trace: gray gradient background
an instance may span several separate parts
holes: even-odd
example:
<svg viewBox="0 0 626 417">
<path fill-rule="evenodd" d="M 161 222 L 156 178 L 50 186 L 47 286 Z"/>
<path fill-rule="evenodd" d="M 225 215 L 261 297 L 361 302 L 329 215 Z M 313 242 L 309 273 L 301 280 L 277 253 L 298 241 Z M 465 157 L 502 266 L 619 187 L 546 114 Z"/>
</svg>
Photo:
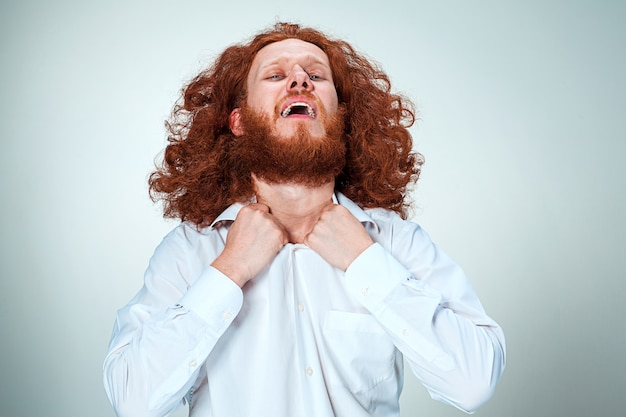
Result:
<svg viewBox="0 0 626 417">
<path fill-rule="evenodd" d="M 165 221 L 147 198 L 146 179 L 155 157 L 165 144 L 164 121 L 183 84 L 228 44 L 238 42 L 278 19 L 294 20 L 345 38 L 385 67 L 395 87 L 418 103 L 421 119 L 412 130 L 417 148 L 427 159 L 415 197 L 419 205 L 413 217 L 463 266 L 490 314 L 503 325 L 508 342 L 508 366 L 493 399 L 478 412 L 478 416 L 624 416 L 626 328 L 623 317 L 625 209 L 626 101 L 626 3 L 622 1 L 432 2 L 331 1 L 270 3 L 262 1 L 221 2 L 217 7 L 206 1 L 91 2 L 72 0 L 51 2 L 14 0 L 0 4 L 0 123 L 3 132 L 0 153 L 1 220 L 0 291 L 1 358 L 0 415 L 8 417 L 78 416 L 113 417 L 101 384 L 101 366 L 116 312 L 141 286 L 143 272 L 155 246 L 175 222 Z M 402 416 L 459 416 L 463 413 L 431 400 L 410 374 L 402 399 Z"/>
</svg>

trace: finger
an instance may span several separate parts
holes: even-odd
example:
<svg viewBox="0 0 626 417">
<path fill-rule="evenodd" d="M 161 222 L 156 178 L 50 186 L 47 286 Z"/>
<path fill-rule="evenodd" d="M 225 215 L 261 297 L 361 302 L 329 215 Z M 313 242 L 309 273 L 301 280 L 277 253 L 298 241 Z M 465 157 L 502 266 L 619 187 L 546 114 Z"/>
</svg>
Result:
<svg viewBox="0 0 626 417">
<path fill-rule="evenodd" d="M 262 211 L 268 213 L 270 213 L 270 209 L 269 206 L 266 205 L 261 203 L 253 203 L 246 206 L 249 207 L 251 209 Z"/>
</svg>

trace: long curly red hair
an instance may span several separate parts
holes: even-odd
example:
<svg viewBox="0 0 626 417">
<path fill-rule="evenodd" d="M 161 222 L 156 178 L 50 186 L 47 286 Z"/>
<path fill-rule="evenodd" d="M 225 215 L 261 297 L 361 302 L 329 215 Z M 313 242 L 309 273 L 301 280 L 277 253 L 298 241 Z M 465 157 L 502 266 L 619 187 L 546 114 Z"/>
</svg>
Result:
<svg viewBox="0 0 626 417">
<path fill-rule="evenodd" d="M 229 128 L 229 115 L 245 97 L 247 76 L 252 62 L 257 52 L 271 43 L 293 38 L 314 44 L 325 52 L 329 60 L 339 100 L 346 108 L 345 117 L 346 165 L 336 179 L 335 188 L 364 208 L 380 207 L 392 210 L 406 217 L 409 204 L 406 188 L 418 179 L 423 160 L 421 155 L 412 151 L 412 137 L 407 129 L 416 121 L 413 103 L 399 94 L 392 94 L 389 78 L 379 67 L 357 52 L 346 41 L 331 39 L 315 29 L 288 23 L 277 23 L 272 29 L 258 34 L 248 43 L 228 47 L 209 68 L 197 75 L 183 90 L 181 100 L 176 104 L 166 125 L 170 134 L 162 162 L 149 177 L 150 198 L 164 201 L 164 216 L 192 222 L 200 227 L 208 225 L 226 208 L 233 203 L 247 201 L 253 194 L 250 172 L 244 175 L 230 166 L 229 153 L 234 137 Z"/>
</svg>

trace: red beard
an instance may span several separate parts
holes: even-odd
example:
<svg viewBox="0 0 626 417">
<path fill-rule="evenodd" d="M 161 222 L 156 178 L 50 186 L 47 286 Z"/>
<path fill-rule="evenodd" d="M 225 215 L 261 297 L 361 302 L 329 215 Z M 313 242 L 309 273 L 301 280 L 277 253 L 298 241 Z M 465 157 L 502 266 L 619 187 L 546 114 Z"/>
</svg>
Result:
<svg viewBox="0 0 626 417">
<path fill-rule="evenodd" d="M 282 138 L 273 133 L 269 117 L 256 113 L 244 104 L 241 108 L 241 118 L 244 134 L 235 138 L 231 155 L 234 165 L 245 172 L 253 174 L 267 182 L 281 184 L 292 183 L 310 186 L 319 186 L 333 181 L 341 172 L 345 164 L 346 146 L 343 138 L 344 122 L 343 124 L 344 108 L 340 107 L 337 112 L 324 123 L 326 135 L 322 137 L 313 137 L 309 132 L 304 121 L 298 128 L 294 137 Z"/>
</svg>

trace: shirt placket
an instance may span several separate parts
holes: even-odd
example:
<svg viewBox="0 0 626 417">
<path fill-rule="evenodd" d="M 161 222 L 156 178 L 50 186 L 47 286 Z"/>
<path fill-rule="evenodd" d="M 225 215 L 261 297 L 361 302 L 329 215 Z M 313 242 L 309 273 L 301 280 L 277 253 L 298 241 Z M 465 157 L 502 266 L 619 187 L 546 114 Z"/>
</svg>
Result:
<svg viewBox="0 0 626 417">
<path fill-rule="evenodd" d="M 317 269 L 315 264 L 312 260 L 310 249 L 303 245 L 295 245 L 292 250 L 291 259 L 293 279 L 293 298 L 294 302 L 293 309 L 295 317 L 295 333 L 297 340 L 297 364 L 301 389 L 299 394 L 302 399 L 301 405 L 307 404 L 307 408 L 300 411 L 305 416 L 333 416 L 326 392 L 323 373 L 320 364 L 320 356 L 318 350 L 318 343 L 316 339 L 314 325 L 317 321 L 316 310 L 311 304 L 309 285 L 316 285 L 310 281 L 314 276 L 313 272 Z M 308 274 L 304 275 L 308 270 Z"/>
</svg>

